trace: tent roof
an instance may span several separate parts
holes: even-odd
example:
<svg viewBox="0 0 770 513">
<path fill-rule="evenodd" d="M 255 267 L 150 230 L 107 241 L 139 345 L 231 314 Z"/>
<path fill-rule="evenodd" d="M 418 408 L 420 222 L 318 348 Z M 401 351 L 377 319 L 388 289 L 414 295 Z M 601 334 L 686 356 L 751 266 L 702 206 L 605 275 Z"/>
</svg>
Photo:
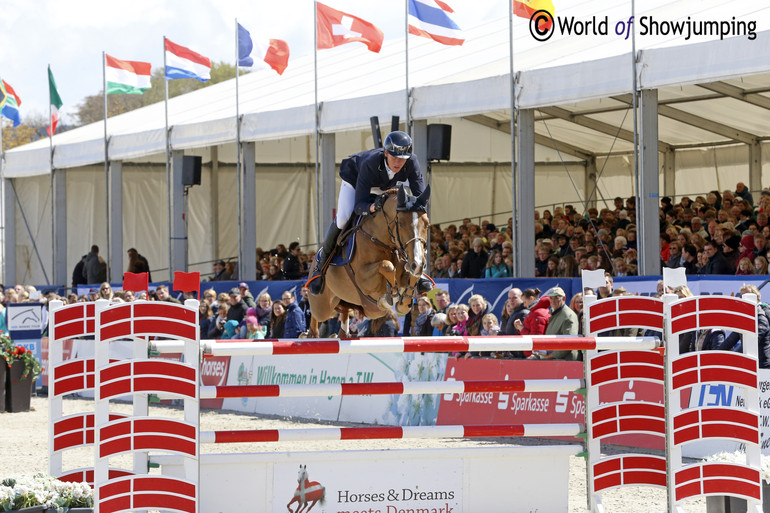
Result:
<svg viewBox="0 0 770 513">
<path fill-rule="evenodd" d="M 633 120 L 629 107 L 633 85 L 630 41 L 613 34 L 615 21 L 628 19 L 628 1 L 581 3 L 558 12 L 557 16 L 609 19 L 609 36 L 555 36 L 546 43 L 537 43 L 528 32 L 526 20 L 514 19 L 515 68 L 517 72 L 517 108 L 540 108 L 536 126 L 539 144 L 557 144 L 595 154 L 632 150 L 619 128 L 632 132 Z M 682 37 L 638 35 L 638 88 L 659 90 L 660 137 L 663 149 L 770 139 L 770 128 L 763 122 L 770 107 L 770 64 L 762 56 L 770 55 L 770 31 L 762 31 L 752 41 L 745 36 L 682 44 Z M 498 19 L 468 30 L 464 46 L 447 47 L 419 37 L 409 38 L 409 87 L 412 91 L 412 119 L 463 118 L 504 130 L 510 125 L 509 19 Z M 318 92 L 321 130 L 327 133 L 369 129 L 368 115 L 405 117 L 405 39 L 387 41 L 380 54 L 372 54 L 356 43 L 318 53 Z M 314 105 L 314 66 L 312 55 L 293 59 L 282 77 L 265 68 L 239 78 L 242 141 L 273 140 L 315 133 Z M 200 148 L 236 141 L 235 78 L 171 99 L 168 103 L 172 149 Z M 112 160 L 128 160 L 164 153 L 164 103 L 158 103 L 108 119 L 109 153 Z M 727 11 L 739 21 L 770 20 L 770 8 L 739 0 L 662 0 L 646 2 L 647 11 L 637 11 L 637 20 L 646 15 L 659 20 L 722 20 Z M 104 125 L 100 121 L 54 136 L 54 168 L 69 168 L 104 162 Z M 9 178 L 49 173 L 49 141 L 41 140 L 6 152 L 5 173 Z"/>
</svg>

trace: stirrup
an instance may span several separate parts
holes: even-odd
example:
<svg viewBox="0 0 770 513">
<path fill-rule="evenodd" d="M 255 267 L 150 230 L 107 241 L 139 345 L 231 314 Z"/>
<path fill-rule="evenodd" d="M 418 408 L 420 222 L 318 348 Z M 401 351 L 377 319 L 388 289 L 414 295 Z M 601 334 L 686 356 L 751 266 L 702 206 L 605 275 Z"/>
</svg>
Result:
<svg viewBox="0 0 770 513">
<path fill-rule="evenodd" d="M 306 284 L 310 293 L 317 295 L 322 293 L 324 289 L 325 275 L 324 277 L 323 267 L 326 261 L 321 259 L 321 253 L 324 251 L 319 251 L 316 255 L 315 264 L 312 275 Z"/>
</svg>

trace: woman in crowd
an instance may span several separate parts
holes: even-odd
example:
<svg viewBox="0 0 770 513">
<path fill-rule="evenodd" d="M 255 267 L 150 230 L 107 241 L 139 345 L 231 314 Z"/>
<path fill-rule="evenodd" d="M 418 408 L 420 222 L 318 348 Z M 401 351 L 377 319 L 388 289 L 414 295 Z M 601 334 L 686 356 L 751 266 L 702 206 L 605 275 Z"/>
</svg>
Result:
<svg viewBox="0 0 770 513">
<path fill-rule="evenodd" d="M 444 332 L 445 335 L 450 335 L 453 328 L 459 321 L 457 315 L 458 305 L 454 304 L 451 304 L 447 307 L 446 312 L 447 320 Z"/>
<path fill-rule="evenodd" d="M 353 310 L 352 314 L 349 318 L 348 327 L 349 337 L 357 337 L 364 336 L 359 332 L 361 332 L 361 328 L 367 320 L 362 311 L 358 310 Z"/>
<path fill-rule="evenodd" d="M 114 295 L 112 291 L 111 286 L 108 282 L 105 282 L 100 285 L 99 294 L 99 299 L 105 299 L 111 301 Z"/>
<path fill-rule="evenodd" d="M 560 262 L 560 258 L 554 255 L 549 257 L 546 266 L 546 270 L 545 277 L 558 277 L 558 267 Z"/>
<path fill-rule="evenodd" d="M 545 333 L 550 315 L 549 311 L 550 303 L 548 296 L 539 297 L 541 292 L 538 288 L 525 290 L 522 294 L 522 300 L 530 312 L 522 321 L 517 319 L 514 323 L 515 328 L 523 335 L 541 335 Z"/>
<path fill-rule="evenodd" d="M 268 338 L 282 338 L 284 334 L 284 329 L 286 317 L 286 311 L 281 300 L 275 300 L 272 305 L 272 310 L 268 334 Z"/>
<path fill-rule="evenodd" d="M 748 257 L 744 257 L 739 260 L 738 264 L 738 268 L 735 275 L 750 275 L 754 274 L 754 267 L 752 263 L 751 259 L 747 258 Z"/>
<path fill-rule="evenodd" d="M 224 331 L 224 326 L 227 321 L 227 315 L 229 308 L 229 303 L 225 302 L 220 304 L 215 318 L 210 322 L 208 334 L 208 339 L 217 339 L 221 337 Z"/>
<path fill-rule="evenodd" d="M 432 336 L 444 336 L 447 328 L 447 323 L 448 323 L 446 314 L 440 312 L 435 314 L 431 320 L 431 325 L 433 328 Z"/>
<path fill-rule="evenodd" d="M 212 319 L 212 315 L 210 306 L 208 302 L 204 300 L 200 302 L 199 307 L 199 319 L 200 333 L 202 337 L 206 337 L 211 327 Z"/>
<path fill-rule="evenodd" d="M 569 254 L 562 257 L 559 262 L 557 274 L 557 277 L 577 277 L 577 268 L 578 264 L 574 256 Z"/>
<path fill-rule="evenodd" d="M 754 274 L 759 275 L 764 275 L 768 274 L 768 260 L 763 256 L 757 256 L 754 260 L 754 270 L 755 268 Z"/>
<path fill-rule="evenodd" d="M 578 335 L 583 336 L 584 332 L 583 325 L 584 309 L 583 311 L 584 303 L 583 293 L 576 293 L 573 297 L 569 305 L 570 309 L 574 311 L 578 318 Z"/>
<path fill-rule="evenodd" d="M 398 320 L 397 316 L 393 310 L 387 310 L 385 315 L 377 319 L 373 319 L 368 322 L 365 333 L 361 336 L 372 337 L 395 337 L 398 333 Z"/>
<path fill-rule="evenodd" d="M 469 298 L 469 317 L 465 327 L 468 336 L 478 336 L 482 328 L 482 320 L 483 316 L 489 313 L 489 305 L 483 296 L 479 294 L 475 294 Z"/>
<path fill-rule="evenodd" d="M 269 326 L 271 317 L 272 309 L 272 300 L 270 294 L 264 292 L 258 296 L 257 304 L 256 309 L 256 315 L 258 319 L 260 325 L 267 327 Z"/>
<path fill-rule="evenodd" d="M 462 304 L 456 306 L 455 315 L 457 323 L 453 325 L 451 329 L 449 330 L 448 335 L 458 335 L 463 336 L 468 335 L 466 326 L 469 318 L 469 306 Z"/>
<path fill-rule="evenodd" d="M 485 274 L 485 278 L 497 278 L 512 277 L 512 270 L 504 263 L 501 251 L 495 249 L 491 251 L 486 265 Z"/>
<path fill-rule="evenodd" d="M 412 336 L 429 336 L 433 334 L 433 327 L 431 323 L 434 313 L 431 301 L 427 297 L 423 296 L 417 299 L 417 307 L 418 313 L 415 317 L 413 313 L 413 325 L 411 331 Z"/>
</svg>

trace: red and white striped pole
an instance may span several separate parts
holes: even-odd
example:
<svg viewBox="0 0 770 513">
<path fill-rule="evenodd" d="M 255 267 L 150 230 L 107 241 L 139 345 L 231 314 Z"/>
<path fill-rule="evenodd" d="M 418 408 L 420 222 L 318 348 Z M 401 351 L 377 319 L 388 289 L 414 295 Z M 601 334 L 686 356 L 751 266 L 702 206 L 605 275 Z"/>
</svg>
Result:
<svg viewBox="0 0 770 513">
<path fill-rule="evenodd" d="M 200 443 L 238 443 L 335 440 L 396 439 L 511 437 L 574 437 L 582 432 L 582 424 L 576 423 L 563 424 L 484 425 L 424 426 L 343 427 L 255 430 L 229 431 L 200 431 Z"/>
<path fill-rule="evenodd" d="M 200 386 L 200 399 L 262 397 L 307 397 L 403 394 L 460 394 L 486 392 L 573 392 L 584 387 L 584 380 L 580 379 L 545 380 L 475 381 L 411 382 L 349 383 L 261 385 Z"/>
<path fill-rule="evenodd" d="M 649 337 L 581 337 L 559 336 L 518 336 L 474 337 L 450 336 L 448 337 L 416 337 L 366 338 L 346 340 L 332 339 L 289 339 L 236 341 L 201 340 L 201 346 L 206 356 L 241 356 L 264 355 L 319 354 L 386 353 L 431 352 L 468 352 L 511 351 L 578 350 L 595 350 L 654 349 L 658 344 L 657 338 Z M 176 351 L 178 345 L 173 341 L 156 341 L 151 349 L 163 353 Z"/>
</svg>

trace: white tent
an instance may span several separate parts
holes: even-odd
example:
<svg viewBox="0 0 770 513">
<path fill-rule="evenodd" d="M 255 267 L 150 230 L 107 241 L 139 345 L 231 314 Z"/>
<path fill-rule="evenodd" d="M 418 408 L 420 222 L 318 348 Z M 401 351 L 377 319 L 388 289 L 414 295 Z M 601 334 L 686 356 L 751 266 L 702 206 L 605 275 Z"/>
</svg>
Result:
<svg viewBox="0 0 770 513">
<path fill-rule="evenodd" d="M 541 206 L 581 201 L 592 185 L 590 174 L 600 175 L 599 198 L 633 195 L 633 116 L 630 109 L 633 74 L 630 40 L 613 34 L 613 25 L 629 18 L 630 2 L 594 3 L 565 7 L 557 16 L 609 19 L 609 35 L 556 37 L 544 44 L 533 41 L 525 20 L 515 20 L 516 108 L 535 111 L 535 204 Z M 768 159 L 761 148 L 770 135 L 765 119 L 770 105 L 770 32 L 760 30 L 752 40 L 746 34 L 724 39 L 637 35 L 637 89 L 658 91 L 659 151 L 676 159 L 663 160 L 661 179 L 664 193 L 701 193 L 714 188 L 731 188 L 740 180 L 760 187 L 762 174 L 750 173 L 750 159 L 758 159 L 760 170 Z M 409 40 L 410 118 L 419 122 L 453 124 L 452 164 L 434 165 L 432 218 L 435 223 L 502 212 L 494 221 L 505 222 L 512 205 L 510 118 L 511 92 L 508 19 L 501 19 L 471 29 L 463 47 L 447 47 L 416 37 Z M 313 58 L 293 58 L 283 77 L 265 69 L 240 78 L 241 140 L 255 143 L 257 242 L 265 248 L 296 240 L 312 244 L 316 239 Z M 204 156 L 203 186 L 190 189 L 189 259 L 192 264 L 237 254 L 237 213 L 235 209 L 235 80 L 231 80 L 172 99 L 169 103 L 171 149 Z M 317 53 L 321 134 L 335 134 L 335 161 L 372 145 L 368 117 L 406 116 L 404 39 L 387 41 L 379 55 L 353 44 Z M 123 206 L 111 215 L 122 216 L 123 245 L 137 247 L 156 268 L 166 267 L 168 251 L 164 158 L 164 105 L 157 104 L 109 119 L 109 160 L 123 162 Z M 53 167 L 66 172 L 67 261 L 69 269 L 93 242 L 106 246 L 106 223 L 103 124 L 96 123 L 54 136 Z M 23 224 L 19 205 L 14 212 L 16 274 L 5 280 L 44 283 L 42 268 L 31 247 L 33 238 L 51 279 L 50 153 L 45 139 L 5 153 L 4 178 L 13 180 L 27 222 Z M 759 7 L 747 1 L 680 0 L 656 3 L 652 9 L 635 13 L 658 20 L 722 20 L 734 16 L 736 21 L 770 21 L 770 7 Z"/>
</svg>

